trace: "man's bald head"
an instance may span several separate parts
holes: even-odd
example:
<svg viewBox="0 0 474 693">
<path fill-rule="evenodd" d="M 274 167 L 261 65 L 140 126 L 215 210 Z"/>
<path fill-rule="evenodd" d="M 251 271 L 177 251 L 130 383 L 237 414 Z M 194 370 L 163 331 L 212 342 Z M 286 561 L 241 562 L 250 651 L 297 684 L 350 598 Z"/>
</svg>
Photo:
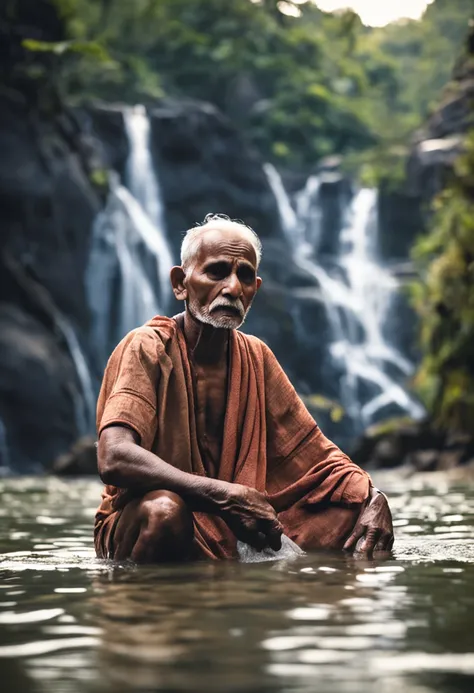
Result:
<svg viewBox="0 0 474 693">
<path fill-rule="evenodd" d="M 198 255 L 203 235 L 207 232 L 212 231 L 218 231 L 225 235 L 229 233 L 234 234 L 238 232 L 247 237 L 252 246 L 254 247 L 257 261 L 257 269 L 260 263 L 262 252 L 262 246 L 259 238 L 252 228 L 239 221 L 233 220 L 224 215 L 218 215 L 208 214 L 205 218 L 203 223 L 188 230 L 183 240 L 181 247 L 181 265 L 185 271 L 193 264 Z"/>
</svg>

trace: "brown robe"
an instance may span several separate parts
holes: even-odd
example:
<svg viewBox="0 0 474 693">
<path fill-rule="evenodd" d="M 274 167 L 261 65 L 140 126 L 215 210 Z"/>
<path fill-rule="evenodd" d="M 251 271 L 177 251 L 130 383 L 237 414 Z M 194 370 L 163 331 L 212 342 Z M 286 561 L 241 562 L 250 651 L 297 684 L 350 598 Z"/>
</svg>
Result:
<svg viewBox="0 0 474 693">
<path fill-rule="evenodd" d="M 288 536 L 304 549 L 339 548 L 352 529 L 360 511 L 360 504 L 368 497 L 370 480 L 367 474 L 355 464 L 324 436 L 299 397 L 270 349 L 258 338 L 233 330 L 230 334 L 228 388 L 222 447 L 216 478 L 247 485 L 268 493 Z M 197 429 L 193 375 L 184 334 L 177 319 L 157 316 L 143 326 L 129 333 L 115 349 L 107 365 L 98 402 L 97 413 L 98 433 L 111 424 L 123 424 L 135 430 L 140 437 L 142 446 L 184 472 L 208 476 L 202 432 Z M 220 517 L 194 512 L 196 554 L 217 559 L 236 557 L 236 538 Z M 123 507 L 132 496 L 127 490 L 106 486 L 96 517 L 95 536 L 98 556 L 110 556 L 114 529 Z"/>
</svg>

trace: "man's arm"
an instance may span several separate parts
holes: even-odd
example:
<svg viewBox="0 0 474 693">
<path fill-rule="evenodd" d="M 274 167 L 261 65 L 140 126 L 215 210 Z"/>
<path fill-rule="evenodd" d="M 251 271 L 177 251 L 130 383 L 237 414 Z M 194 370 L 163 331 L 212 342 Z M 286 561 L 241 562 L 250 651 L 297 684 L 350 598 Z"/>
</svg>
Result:
<svg viewBox="0 0 474 693">
<path fill-rule="evenodd" d="M 306 495 L 307 502 L 321 503 L 326 502 L 346 503 L 361 508 L 355 528 L 343 547 L 369 556 L 376 549 L 390 549 L 393 543 L 393 529 L 391 515 L 386 497 L 373 487 L 368 474 L 355 464 L 333 443 L 325 437 L 318 427 L 270 349 L 262 343 L 265 372 L 268 437 L 269 443 L 268 453 L 270 464 L 272 459 L 278 461 L 275 469 L 266 481 L 270 487 L 282 471 L 281 460 L 289 460 L 284 470 L 284 482 L 294 489 L 301 480 L 301 493 Z M 281 500 L 281 485 L 276 485 L 274 496 Z M 303 454 L 298 454 L 298 448 L 303 449 Z"/>
<path fill-rule="evenodd" d="M 275 512 L 264 495 L 254 489 L 241 485 L 188 473 L 178 469 L 139 445 L 139 436 L 135 431 L 120 425 L 106 427 L 100 434 L 98 448 L 98 463 L 99 473 L 103 482 L 122 488 L 126 488 L 141 494 L 154 490 L 165 490 L 173 492 L 181 496 L 193 511 L 199 511 L 219 515 L 229 526 L 237 537 L 257 548 L 271 547 L 276 549 L 280 548 L 282 528 Z"/>
</svg>

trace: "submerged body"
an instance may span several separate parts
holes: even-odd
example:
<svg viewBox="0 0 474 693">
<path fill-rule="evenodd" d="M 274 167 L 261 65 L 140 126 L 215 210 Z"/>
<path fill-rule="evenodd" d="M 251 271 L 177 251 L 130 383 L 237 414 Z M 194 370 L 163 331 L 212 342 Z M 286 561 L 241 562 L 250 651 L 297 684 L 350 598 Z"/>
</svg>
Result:
<svg viewBox="0 0 474 693">
<path fill-rule="evenodd" d="M 162 459 L 171 460 L 174 467 L 188 473 L 246 486 L 268 494 L 270 503 L 277 512 L 285 533 L 303 548 L 341 547 L 353 526 L 369 490 L 369 477 L 323 435 L 297 395 L 272 353 L 260 340 L 234 331 L 229 336 L 229 370 L 225 404 L 219 412 L 206 405 L 210 397 L 188 351 L 183 330 L 180 326 L 183 316 L 176 319 L 157 318 L 128 336 L 117 349 L 109 363 L 98 406 L 99 434 L 112 424 L 127 425 L 139 435 L 143 446 Z M 215 558 L 236 557 L 236 538 L 226 522 L 216 514 L 195 512 L 193 517 L 195 553 Z M 104 536 L 112 534 L 123 507 L 136 495 L 134 491 L 107 486 L 97 517 L 97 544 L 103 554 L 114 556 L 114 549 L 104 544 Z M 219 417 L 222 421 L 222 438 L 219 434 Z M 210 435 L 206 423 L 211 420 Z"/>
<path fill-rule="evenodd" d="M 393 540 L 390 515 L 384 495 L 372 490 L 369 477 L 322 434 L 268 347 L 262 341 L 237 331 L 261 282 L 257 276 L 258 254 L 251 239 L 241 229 L 204 228 L 191 260 L 172 270 L 171 277 L 176 297 L 186 301 L 186 313 L 172 318 L 157 317 L 128 335 L 114 352 L 107 367 L 98 403 L 99 469 L 106 486 L 95 526 L 96 552 L 101 557 L 147 561 L 237 557 L 237 538 L 257 547 L 279 548 L 282 531 L 304 549 L 352 547 L 363 534 L 368 548 L 388 548 Z"/>
</svg>

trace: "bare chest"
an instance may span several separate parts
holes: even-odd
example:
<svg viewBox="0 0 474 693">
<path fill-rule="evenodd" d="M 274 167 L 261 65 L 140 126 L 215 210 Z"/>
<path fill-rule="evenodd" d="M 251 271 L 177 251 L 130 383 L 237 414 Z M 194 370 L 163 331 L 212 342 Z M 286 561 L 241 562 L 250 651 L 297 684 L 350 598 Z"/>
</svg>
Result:
<svg viewBox="0 0 474 693">
<path fill-rule="evenodd" d="M 219 462 L 222 445 L 227 398 L 227 364 L 217 366 L 195 366 L 196 395 L 196 416 L 200 446 L 205 455 L 206 461 L 213 467 L 209 471 L 214 472 Z"/>
</svg>

